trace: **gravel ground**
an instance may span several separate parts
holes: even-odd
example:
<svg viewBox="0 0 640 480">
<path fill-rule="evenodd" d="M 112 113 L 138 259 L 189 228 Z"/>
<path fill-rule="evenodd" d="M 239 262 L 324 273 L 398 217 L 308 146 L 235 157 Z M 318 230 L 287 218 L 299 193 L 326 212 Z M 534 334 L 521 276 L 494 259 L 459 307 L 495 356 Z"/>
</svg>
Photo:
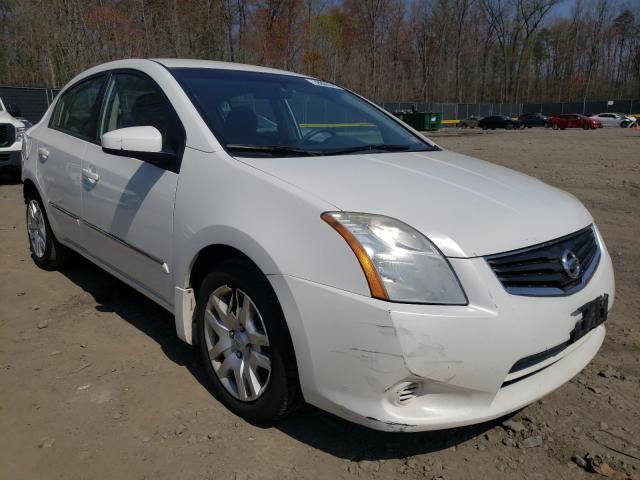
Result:
<svg viewBox="0 0 640 480">
<path fill-rule="evenodd" d="M 515 168 L 575 194 L 592 211 L 612 253 L 618 288 L 604 346 L 589 367 L 561 389 L 511 417 L 475 427 L 420 434 L 385 434 L 361 428 L 310 407 L 272 428 L 257 428 L 230 413 L 211 396 L 192 349 L 175 338 L 173 320 L 164 310 L 101 270 L 82 260 L 62 272 L 45 272 L 34 267 L 27 250 L 21 187 L 0 176 L 0 478 L 39 479 L 114 478 L 147 479 L 178 478 L 264 479 L 323 478 L 597 478 L 601 473 L 616 478 L 640 478 L 640 401 L 640 130 L 553 131 L 536 129 L 510 132 L 448 131 L 432 134 L 433 139 L 447 148 Z"/>
</svg>

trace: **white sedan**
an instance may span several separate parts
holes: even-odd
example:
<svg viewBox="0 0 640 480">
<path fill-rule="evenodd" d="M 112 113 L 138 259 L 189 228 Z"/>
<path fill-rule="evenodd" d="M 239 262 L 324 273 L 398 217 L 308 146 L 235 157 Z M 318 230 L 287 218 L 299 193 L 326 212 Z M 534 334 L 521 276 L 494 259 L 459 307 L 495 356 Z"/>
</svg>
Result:
<svg viewBox="0 0 640 480">
<path fill-rule="evenodd" d="M 635 117 L 620 113 L 608 112 L 606 113 L 601 113 L 594 115 L 588 118 L 594 119 L 600 121 L 603 127 L 619 127 L 626 128 L 636 124 L 637 120 Z"/>
<path fill-rule="evenodd" d="M 78 252 L 173 313 L 178 337 L 195 346 L 216 397 L 235 413 L 256 422 L 272 422 L 294 411 L 304 401 L 371 428 L 392 431 L 432 430 L 482 422 L 519 409 L 561 386 L 588 365 L 604 340 L 606 315 L 614 300 L 614 277 L 610 257 L 591 215 L 575 197 L 525 175 L 494 164 L 444 150 L 369 101 L 336 85 L 303 75 L 253 66 L 194 60 L 124 60 L 95 67 L 77 76 L 63 89 L 40 122 L 28 131 L 23 149 L 23 174 L 28 236 L 33 261 L 46 271 L 58 268 Z"/>
</svg>

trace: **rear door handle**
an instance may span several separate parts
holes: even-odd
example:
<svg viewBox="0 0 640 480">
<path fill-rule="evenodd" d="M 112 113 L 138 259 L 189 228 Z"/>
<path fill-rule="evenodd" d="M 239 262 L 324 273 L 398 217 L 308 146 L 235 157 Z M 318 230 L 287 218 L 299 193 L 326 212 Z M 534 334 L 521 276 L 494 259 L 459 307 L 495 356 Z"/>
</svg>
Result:
<svg viewBox="0 0 640 480">
<path fill-rule="evenodd" d="M 99 174 L 95 171 L 92 166 L 92 168 L 83 168 L 82 170 L 82 174 L 83 176 L 89 183 L 94 184 L 98 182 L 100 178 Z"/>
<path fill-rule="evenodd" d="M 46 161 L 48 159 L 50 152 L 44 147 L 39 147 L 38 149 L 38 153 L 39 157 L 42 161 Z"/>
</svg>

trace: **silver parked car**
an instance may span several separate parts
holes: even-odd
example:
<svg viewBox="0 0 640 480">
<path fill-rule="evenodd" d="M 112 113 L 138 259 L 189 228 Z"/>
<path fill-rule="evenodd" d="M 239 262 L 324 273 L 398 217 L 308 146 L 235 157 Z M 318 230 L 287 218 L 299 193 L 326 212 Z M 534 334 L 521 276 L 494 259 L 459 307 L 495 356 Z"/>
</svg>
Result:
<svg viewBox="0 0 640 480">
<path fill-rule="evenodd" d="M 626 128 L 631 126 L 637 122 L 636 117 L 630 116 L 622 113 L 610 112 L 605 113 L 601 113 L 588 117 L 600 121 L 603 127 L 619 127 Z"/>
</svg>

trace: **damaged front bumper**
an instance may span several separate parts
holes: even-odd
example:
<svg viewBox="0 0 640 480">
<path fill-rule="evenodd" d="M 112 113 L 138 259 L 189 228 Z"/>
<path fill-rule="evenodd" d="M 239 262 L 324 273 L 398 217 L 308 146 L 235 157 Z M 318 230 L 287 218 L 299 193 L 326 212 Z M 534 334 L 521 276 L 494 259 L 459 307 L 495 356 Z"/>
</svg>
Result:
<svg viewBox="0 0 640 480">
<path fill-rule="evenodd" d="M 549 393 L 569 380 L 583 369 L 597 352 L 605 337 L 605 326 L 600 325 L 575 342 L 559 350 L 553 348 L 566 342 L 579 319 L 575 314 L 581 306 L 604 294 L 608 294 L 610 308 L 614 297 L 614 280 L 610 257 L 604 248 L 600 263 L 590 282 L 581 290 L 567 297 L 526 297 L 507 294 L 483 258 L 449 259 L 469 297 L 468 306 L 407 305 L 385 302 L 284 275 L 269 276 L 283 308 L 295 348 L 302 390 L 306 401 L 346 419 L 375 429 L 389 431 L 417 431 L 442 429 L 478 423 L 502 416 L 519 409 Z M 522 359 L 547 351 L 552 352 L 527 367 L 512 371 L 515 364 Z"/>
</svg>

